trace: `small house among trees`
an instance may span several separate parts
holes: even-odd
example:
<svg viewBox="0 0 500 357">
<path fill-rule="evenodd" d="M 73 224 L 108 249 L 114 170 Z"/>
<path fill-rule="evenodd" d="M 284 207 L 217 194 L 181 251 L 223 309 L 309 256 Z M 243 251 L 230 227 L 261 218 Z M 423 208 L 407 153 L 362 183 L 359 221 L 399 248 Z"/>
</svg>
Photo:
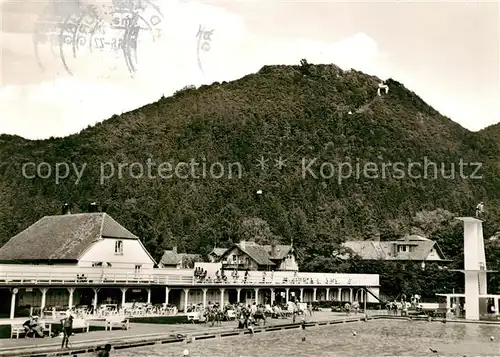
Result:
<svg viewBox="0 0 500 357">
<path fill-rule="evenodd" d="M 451 262 L 445 256 L 438 244 L 434 241 L 418 235 L 410 235 L 393 241 L 375 241 L 371 240 L 365 241 L 347 241 L 342 245 L 351 250 L 353 254 L 346 254 L 342 257 L 347 260 L 351 255 L 356 255 L 363 260 L 410 261 L 421 263 L 423 268 L 427 262 L 446 263 Z"/>
<path fill-rule="evenodd" d="M 200 254 L 177 253 L 177 247 L 173 247 L 172 250 L 165 250 L 159 264 L 159 268 L 189 269 L 193 268 L 195 262 L 203 262 L 203 258 Z"/>
<path fill-rule="evenodd" d="M 208 255 L 210 262 L 214 263 L 215 262 L 219 262 L 222 256 L 227 250 L 227 248 L 214 248 Z"/>
<path fill-rule="evenodd" d="M 226 250 L 219 260 L 222 263 L 223 269 L 254 270 L 294 271 L 298 271 L 296 252 L 293 245 L 280 245 L 276 244 L 266 245 L 260 245 L 254 242 L 244 240 Z"/>
</svg>

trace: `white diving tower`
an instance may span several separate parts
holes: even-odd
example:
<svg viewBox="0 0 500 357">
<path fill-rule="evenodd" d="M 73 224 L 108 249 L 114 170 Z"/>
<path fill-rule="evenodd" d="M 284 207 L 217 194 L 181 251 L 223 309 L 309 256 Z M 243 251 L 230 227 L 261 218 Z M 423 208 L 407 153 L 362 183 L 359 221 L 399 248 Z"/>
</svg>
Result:
<svg viewBox="0 0 500 357">
<path fill-rule="evenodd" d="M 498 314 L 498 299 L 500 295 L 492 295 L 487 293 L 487 273 L 492 271 L 487 270 L 486 265 L 482 220 L 471 217 L 458 217 L 457 219 L 464 222 L 464 270 L 454 270 L 464 273 L 465 283 L 465 294 L 438 294 L 438 295 L 447 297 L 447 307 L 449 312 L 450 306 L 450 298 L 465 297 L 465 320 L 479 320 L 480 316 L 488 314 L 487 307 L 487 302 L 490 298 L 494 300 L 495 309 L 495 313 Z"/>
</svg>

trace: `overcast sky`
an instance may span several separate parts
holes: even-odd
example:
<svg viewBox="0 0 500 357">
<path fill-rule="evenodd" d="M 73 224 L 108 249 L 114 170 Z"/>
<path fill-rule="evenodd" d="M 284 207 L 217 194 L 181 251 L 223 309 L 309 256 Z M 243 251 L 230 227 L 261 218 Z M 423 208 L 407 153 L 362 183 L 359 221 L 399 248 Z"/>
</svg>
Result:
<svg viewBox="0 0 500 357">
<path fill-rule="evenodd" d="M 232 80 L 257 71 L 265 64 L 298 64 L 302 57 L 313 63 L 334 63 L 345 69 L 354 68 L 385 79 L 391 77 L 401 82 L 442 113 L 468 129 L 477 130 L 500 121 L 500 62 L 499 58 L 500 10 L 497 1 L 429 2 L 388 1 L 354 2 L 326 1 L 318 2 L 237 0 L 204 2 L 163 0 L 157 2 L 158 10 L 147 2 L 139 12 L 141 29 L 138 36 L 137 59 L 131 51 L 129 58 L 136 71 L 130 75 L 124 51 L 111 49 L 124 35 L 124 30 L 112 29 L 113 18 L 102 0 L 80 0 L 88 4 L 95 2 L 103 27 L 81 26 L 75 36 L 71 24 L 91 22 L 91 16 L 68 10 L 57 18 L 44 0 L 0 0 L 2 4 L 2 68 L 0 82 L 0 133 L 16 134 L 28 138 L 44 138 L 69 135 L 97 122 L 152 102 L 185 86 Z M 53 44 L 41 42 L 44 22 L 62 23 L 66 21 L 65 30 L 58 29 Z M 210 44 L 209 51 L 196 51 L 200 45 L 197 36 L 200 24 L 213 34 L 205 38 Z M 82 37 L 78 45 L 68 44 L 59 45 L 58 39 L 61 34 L 71 40 Z"/>
</svg>

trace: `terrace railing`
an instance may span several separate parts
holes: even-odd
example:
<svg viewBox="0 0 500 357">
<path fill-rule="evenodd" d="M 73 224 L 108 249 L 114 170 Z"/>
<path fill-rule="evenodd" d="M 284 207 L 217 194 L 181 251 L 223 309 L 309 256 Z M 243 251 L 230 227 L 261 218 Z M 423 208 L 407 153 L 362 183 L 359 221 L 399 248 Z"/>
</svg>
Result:
<svg viewBox="0 0 500 357">
<path fill-rule="evenodd" d="M 84 285 L 100 283 L 101 284 L 142 284 L 146 285 L 155 284 L 180 285 L 193 284 L 194 280 L 194 276 L 170 275 L 142 274 L 132 273 L 94 273 L 80 274 L 68 272 L 67 273 L 57 272 L 21 272 L 9 271 L 7 272 L 0 272 L 0 285 L 15 283 L 26 284 L 79 284 Z"/>
<path fill-rule="evenodd" d="M 256 286 L 291 286 L 295 285 L 304 286 L 378 286 L 378 276 L 372 275 L 323 274 L 313 273 L 275 272 L 275 274 L 252 271 L 246 277 L 244 271 L 229 275 L 226 271 L 226 277 L 218 276 L 209 276 L 204 278 L 194 277 L 194 271 L 189 270 L 151 269 L 144 272 L 135 272 L 128 269 L 114 268 L 107 268 L 103 270 L 92 268 L 81 268 L 69 267 L 64 269 L 60 267 L 40 267 L 36 270 L 32 267 L 23 271 L 21 266 L 16 269 L 11 268 L 0 270 L 0 285 L 10 285 L 14 283 L 22 285 L 55 285 L 66 284 L 89 285 L 101 284 L 110 285 L 151 285 L 184 286 L 188 285 L 201 287 L 210 286 L 230 286 L 239 285 Z"/>
<path fill-rule="evenodd" d="M 238 277 L 226 276 L 226 278 L 213 276 L 200 279 L 201 278 L 195 278 L 195 284 L 200 285 L 243 285 L 256 286 L 268 285 L 272 286 L 279 285 L 287 286 L 291 285 L 326 286 L 378 286 L 378 283 L 373 278 L 369 279 L 360 279 L 352 280 L 354 279 L 330 278 L 319 278 L 315 279 L 309 278 L 305 278 L 269 277 L 265 278 L 256 276 Z"/>
</svg>

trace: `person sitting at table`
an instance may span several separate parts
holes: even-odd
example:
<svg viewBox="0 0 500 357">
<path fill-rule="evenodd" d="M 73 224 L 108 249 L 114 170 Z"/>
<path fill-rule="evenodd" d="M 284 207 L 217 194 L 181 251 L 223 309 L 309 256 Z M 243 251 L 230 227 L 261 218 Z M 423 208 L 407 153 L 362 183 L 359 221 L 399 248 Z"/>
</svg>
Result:
<svg viewBox="0 0 500 357">
<path fill-rule="evenodd" d="M 32 328 L 35 324 L 34 319 L 31 315 L 29 318 L 29 319 L 24 322 L 23 325 L 25 332 L 25 338 L 29 337 L 31 333 L 32 337 L 34 337 L 34 332 Z"/>
<path fill-rule="evenodd" d="M 45 337 L 44 330 L 44 328 L 42 324 L 38 323 L 38 321 L 36 317 L 35 318 L 35 324 L 32 328 L 35 337 L 37 336 L 43 338 Z"/>
<path fill-rule="evenodd" d="M 39 323 L 38 318 L 37 316 L 33 316 L 31 325 L 30 326 L 31 331 L 34 337 L 38 336 L 39 337 L 45 338 L 43 325 Z"/>
</svg>

